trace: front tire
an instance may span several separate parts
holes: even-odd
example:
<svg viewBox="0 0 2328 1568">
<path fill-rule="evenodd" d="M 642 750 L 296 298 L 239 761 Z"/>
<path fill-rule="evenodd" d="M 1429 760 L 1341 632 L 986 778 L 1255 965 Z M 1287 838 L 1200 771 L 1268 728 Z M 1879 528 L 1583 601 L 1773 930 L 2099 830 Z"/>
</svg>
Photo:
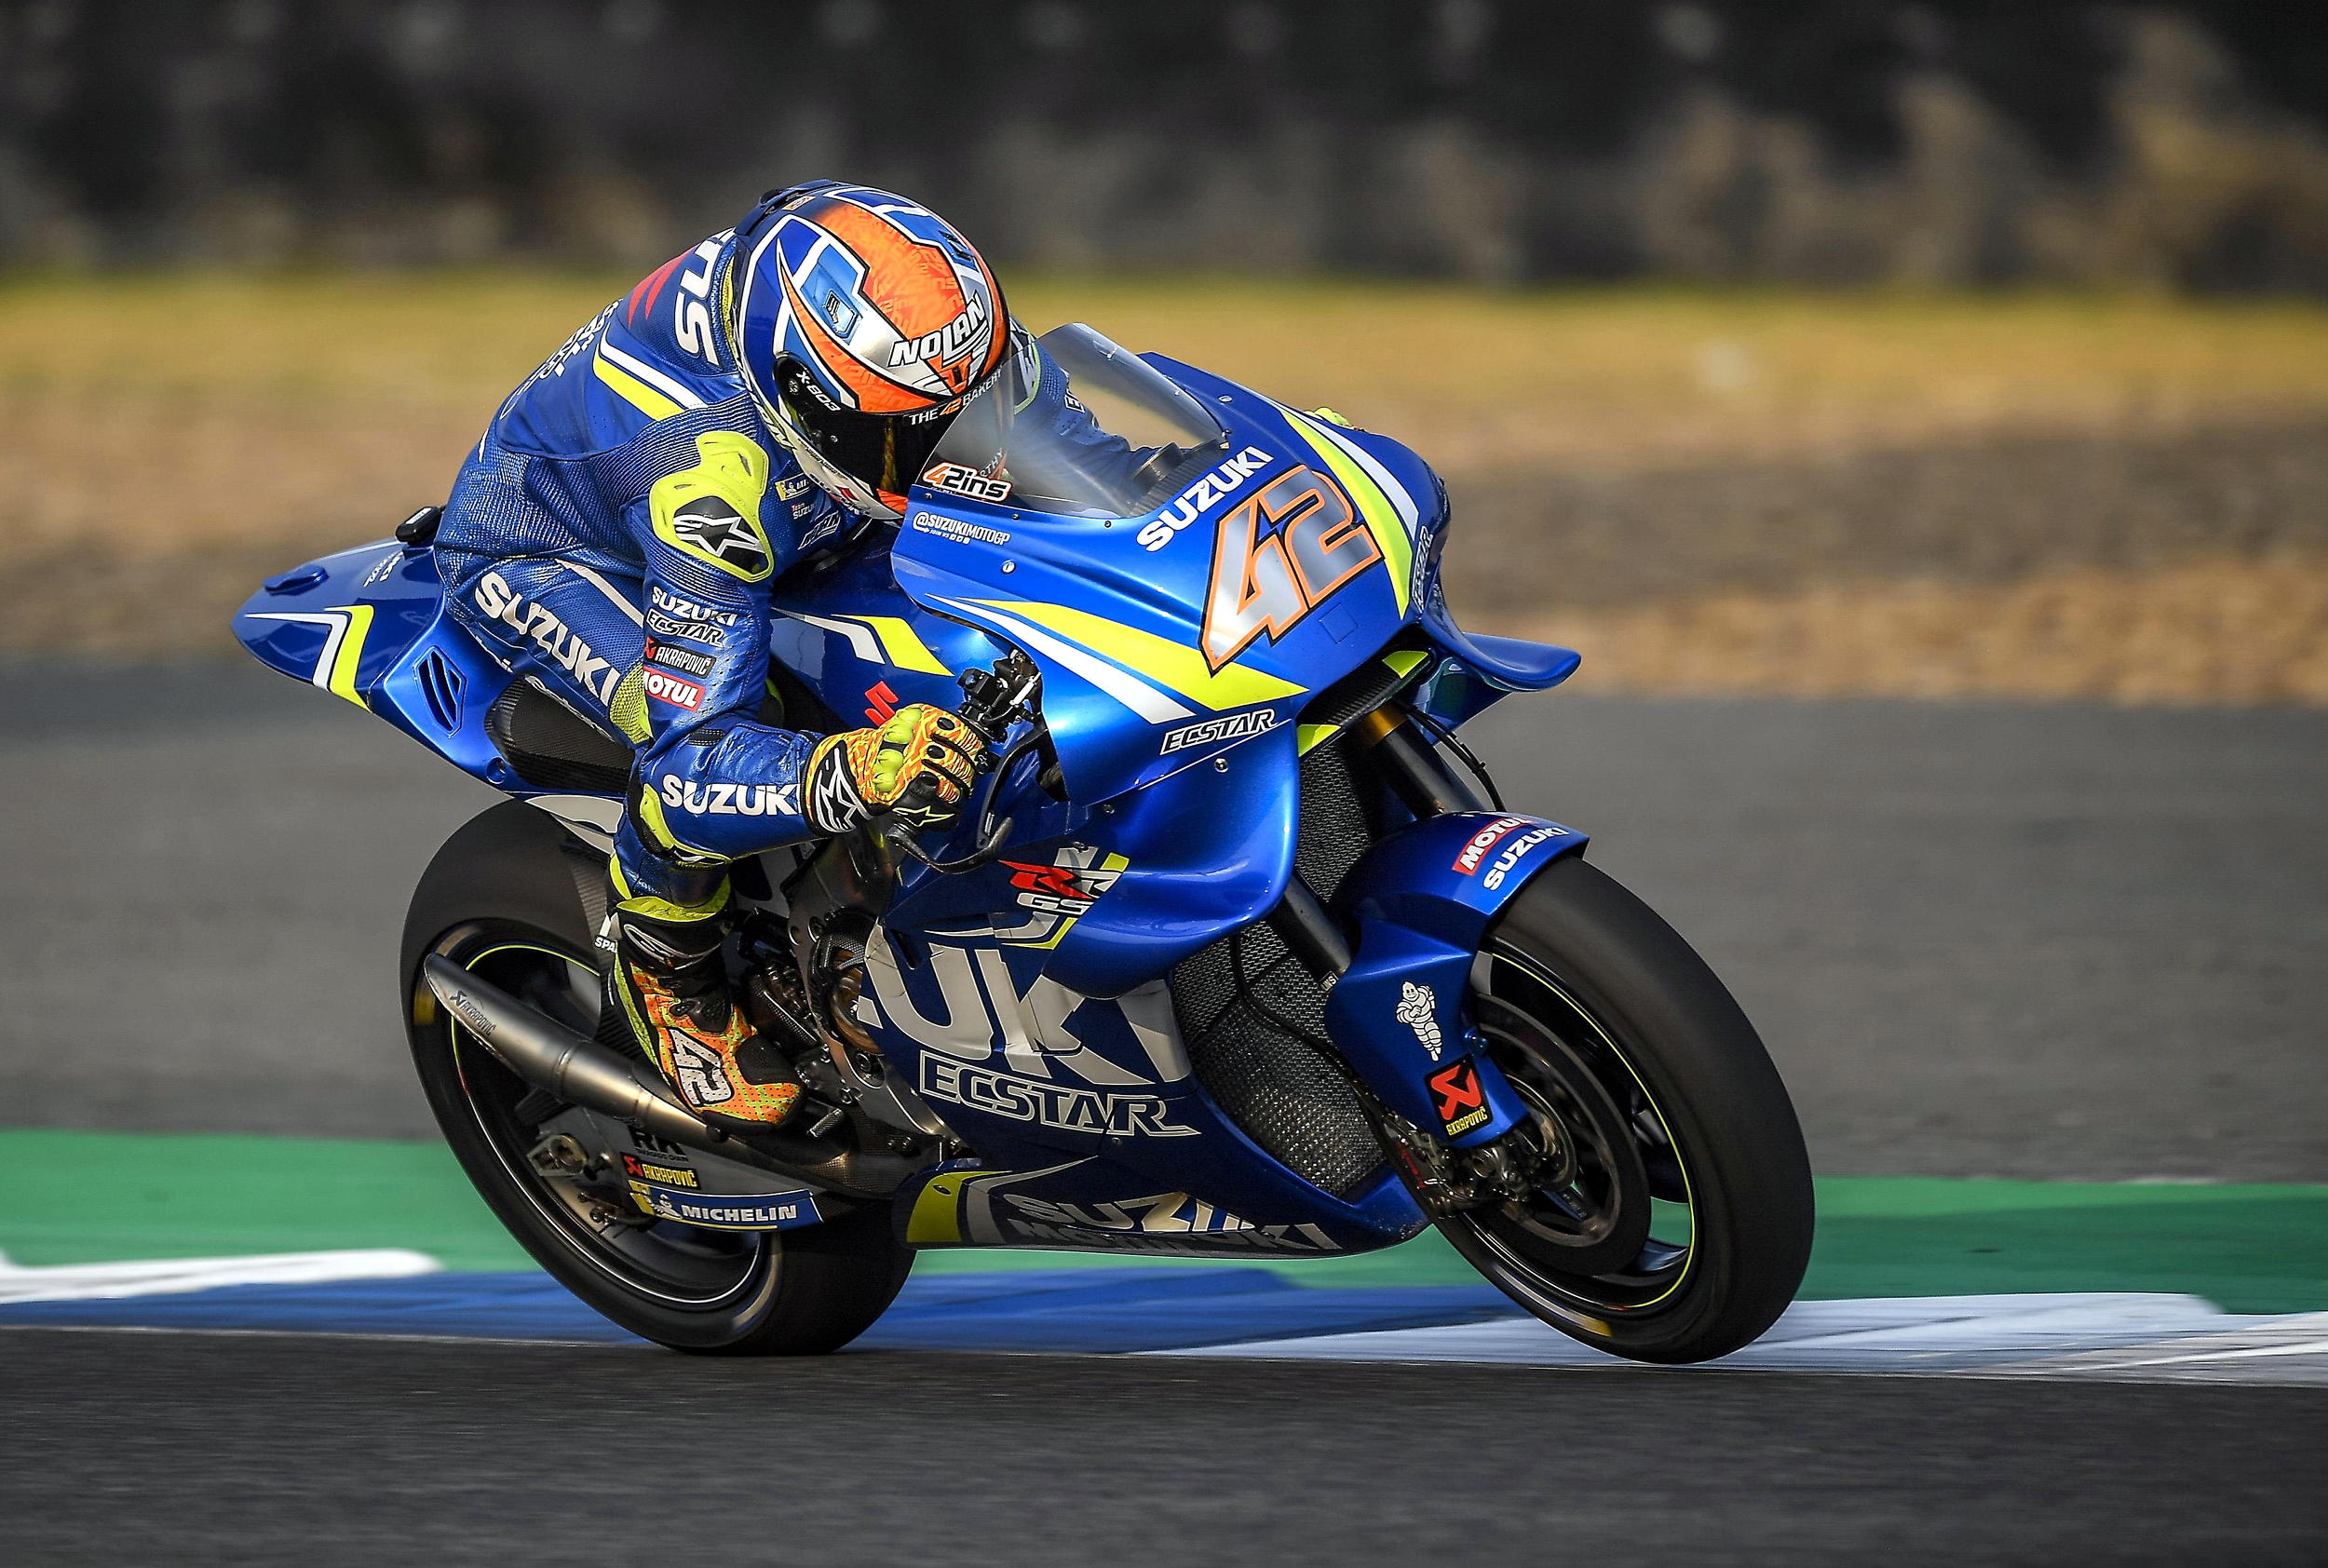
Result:
<svg viewBox="0 0 2328 1568">
<path fill-rule="evenodd" d="M 599 972 L 578 880 L 600 872 L 548 815 L 514 800 L 490 808 L 461 829 L 440 848 L 416 889 L 406 920 L 399 973 L 414 1061 L 439 1126 L 477 1190 L 525 1250 L 579 1298 L 618 1325 L 674 1350 L 729 1355 L 822 1354 L 838 1348 L 867 1330 L 894 1299 L 912 1266 L 913 1253 L 895 1240 L 885 1205 L 856 1206 L 817 1225 L 788 1232 L 710 1230 L 671 1222 L 593 1223 L 589 1203 L 531 1159 L 546 1123 L 568 1109 L 517 1077 L 435 1003 L 419 971 L 423 956 L 438 953 L 588 1034 L 598 1027 Z M 842 1201 L 819 1198 L 830 1212 Z"/>
<path fill-rule="evenodd" d="M 1815 1210 L 1807 1156 L 1790 1099 L 1753 1028 L 1712 970 L 1660 917 L 1598 869 L 1571 855 L 1538 873 L 1505 911 L 1473 968 L 1472 1004 L 1490 1055 L 1536 1113 L 1530 1135 L 1551 1153 L 1530 1196 L 1442 1218 L 1441 1232 L 1489 1279 L 1550 1326 L 1609 1353 L 1648 1362 L 1696 1362 L 1724 1355 L 1759 1337 L 1792 1300 L 1808 1263 Z"/>
</svg>

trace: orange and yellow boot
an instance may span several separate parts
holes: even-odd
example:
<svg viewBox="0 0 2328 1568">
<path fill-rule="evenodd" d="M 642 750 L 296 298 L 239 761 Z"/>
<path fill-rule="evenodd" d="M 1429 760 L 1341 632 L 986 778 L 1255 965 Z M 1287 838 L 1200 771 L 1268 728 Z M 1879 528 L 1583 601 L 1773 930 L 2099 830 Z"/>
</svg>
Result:
<svg viewBox="0 0 2328 1568">
<path fill-rule="evenodd" d="M 641 1048 L 676 1091 L 681 1101 L 710 1123 L 744 1132 L 778 1128 L 791 1116 L 803 1092 L 798 1077 L 779 1049 L 755 1034 L 730 996 L 722 953 L 727 922 L 716 916 L 681 922 L 656 919 L 626 910 L 617 910 L 614 989 Z"/>
</svg>

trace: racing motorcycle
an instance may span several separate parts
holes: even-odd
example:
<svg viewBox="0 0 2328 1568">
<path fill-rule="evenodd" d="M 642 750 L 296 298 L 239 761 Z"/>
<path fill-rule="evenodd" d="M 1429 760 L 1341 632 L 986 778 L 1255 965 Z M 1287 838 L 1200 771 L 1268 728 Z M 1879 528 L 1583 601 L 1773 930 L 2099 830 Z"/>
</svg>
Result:
<svg viewBox="0 0 2328 1568">
<path fill-rule="evenodd" d="M 426 508 L 385 539 L 269 579 L 236 618 L 237 637 L 268 666 L 355 702 L 506 795 L 444 843 L 413 896 L 397 973 L 412 1049 L 436 1118 L 479 1193 L 543 1267 L 618 1325 L 693 1352 L 816 1353 L 842 1346 L 882 1315 L 923 1249 L 1001 1248 L 1240 1259 L 1338 1257 L 1397 1245 L 1433 1225 L 1480 1273 L 1546 1324 L 1614 1355 L 1659 1363 L 1709 1359 L 1757 1338 L 1793 1296 L 1811 1245 L 1811 1179 L 1793 1108 L 1753 1027 L 1712 972 L 1663 921 L 1586 859 L 1584 832 L 1507 807 L 1457 730 L 1493 702 L 1563 682 L 1577 653 L 1458 629 L 1439 587 L 1450 509 L 1433 471 L 1400 443 L 1070 324 L 1041 340 L 1111 442 L 1072 444 L 971 403 L 949 430 L 902 518 L 797 567 L 776 584 L 767 719 L 831 733 L 917 701 L 955 707 L 991 743 L 979 791 L 947 831 L 920 837 L 894 820 L 738 864 L 731 978 L 755 1028 L 793 1061 L 807 1093 L 784 1129 L 741 1135 L 711 1128 L 681 1105 L 603 1002 L 605 859 L 629 783 L 629 746 L 493 659 L 445 610 Z M 766 811 L 765 791 L 741 789 L 729 808 Z"/>
</svg>

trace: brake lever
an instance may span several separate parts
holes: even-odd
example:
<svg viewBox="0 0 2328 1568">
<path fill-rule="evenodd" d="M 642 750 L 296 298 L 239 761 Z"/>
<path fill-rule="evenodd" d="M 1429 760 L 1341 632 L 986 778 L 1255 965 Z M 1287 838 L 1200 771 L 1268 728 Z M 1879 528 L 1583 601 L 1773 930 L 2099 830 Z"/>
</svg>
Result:
<svg viewBox="0 0 2328 1568">
<path fill-rule="evenodd" d="M 983 867 L 999 857 L 1004 844 L 1014 824 L 1014 818 L 1007 817 L 997 821 L 969 855 L 952 861 L 940 861 L 921 846 L 913 830 L 902 822 L 890 825 L 885 833 L 890 842 L 904 849 L 910 857 L 940 874 L 957 875 Z"/>
</svg>

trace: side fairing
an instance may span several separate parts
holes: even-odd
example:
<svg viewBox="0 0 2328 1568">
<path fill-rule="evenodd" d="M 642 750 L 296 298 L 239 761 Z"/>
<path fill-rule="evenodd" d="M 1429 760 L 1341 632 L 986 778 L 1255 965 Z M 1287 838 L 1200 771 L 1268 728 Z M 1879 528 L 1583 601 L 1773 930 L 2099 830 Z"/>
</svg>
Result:
<svg viewBox="0 0 2328 1568">
<path fill-rule="evenodd" d="M 1377 1248 L 1418 1232 L 1424 1218 L 1387 1168 L 1345 1199 L 1326 1195 L 1264 1153 L 1217 1110 L 1193 1075 L 1165 985 L 1154 981 L 1115 998 L 1093 998 L 1057 982 L 1031 951 L 883 929 L 875 934 L 857 1017 L 880 1043 L 884 1058 L 980 1152 L 981 1169 L 936 1172 L 918 1198 L 908 1199 L 908 1238 L 919 1245 L 1108 1245 L 1116 1218 L 1103 1208 L 1068 1212 L 1006 1202 L 992 1209 L 957 1177 L 1011 1187 L 1034 1204 L 1081 1195 L 1086 1201 L 1132 1206 L 1165 1228 L 1175 1211 L 1197 1221 L 1197 1201 L 1217 1217 L 1168 1243 L 1129 1241 L 1123 1250 L 1264 1250 L 1312 1254 Z M 1020 1182 L 1058 1172 L 1060 1183 L 1020 1188 Z M 1048 1232 L 1020 1228 L 1028 1222 L 1054 1227 Z"/>
</svg>

